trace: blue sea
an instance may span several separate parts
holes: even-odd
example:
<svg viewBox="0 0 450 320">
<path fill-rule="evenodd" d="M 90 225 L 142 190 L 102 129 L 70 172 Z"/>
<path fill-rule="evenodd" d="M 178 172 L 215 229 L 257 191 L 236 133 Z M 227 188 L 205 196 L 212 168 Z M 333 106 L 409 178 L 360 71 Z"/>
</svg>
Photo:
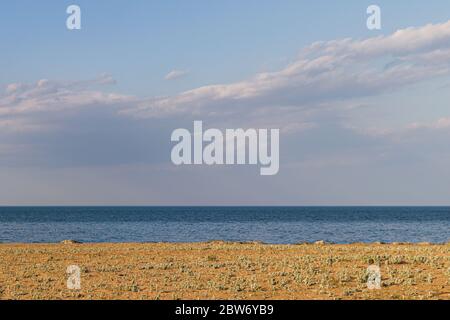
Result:
<svg viewBox="0 0 450 320">
<path fill-rule="evenodd" d="M 47 243 L 70 239 L 86 242 L 197 242 L 213 240 L 240 241 L 261 241 L 265 243 L 291 244 L 324 240 L 336 243 L 369 242 L 381 241 L 386 242 L 446 242 L 450 240 L 450 207 L 444 207 L 0 207 L 0 242 Z"/>
</svg>

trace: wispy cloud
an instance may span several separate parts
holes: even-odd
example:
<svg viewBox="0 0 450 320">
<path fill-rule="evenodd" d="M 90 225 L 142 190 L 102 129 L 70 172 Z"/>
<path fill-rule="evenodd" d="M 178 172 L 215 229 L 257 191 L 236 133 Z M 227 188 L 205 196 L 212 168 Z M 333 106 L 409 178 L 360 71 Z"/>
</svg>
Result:
<svg viewBox="0 0 450 320">
<path fill-rule="evenodd" d="M 450 117 L 444 117 L 430 123 L 417 122 L 413 123 L 408 126 L 408 129 L 446 129 L 450 128 Z"/>
<path fill-rule="evenodd" d="M 16 83 L 8 85 L 6 89 L 5 94 L 0 96 L 0 116 L 50 111 L 55 111 L 91 105 L 111 105 L 130 100 L 130 96 L 112 93 L 105 93 L 99 90 L 93 90 L 92 87 L 96 85 L 101 85 L 113 83 L 113 78 L 101 76 L 103 77 L 92 80 L 65 83 L 43 79 L 34 84 Z"/>
<path fill-rule="evenodd" d="M 247 115 L 265 108 L 267 112 L 280 113 L 280 108 L 294 112 L 300 108 L 316 109 L 323 105 L 338 104 L 358 98 L 374 96 L 397 90 L 405 86 L 441 76 L 450 74 L 450 21 L 440 24 L 431 24 L 421 27 L 400 30 L 388 36 L 382 36 L 361 40 L 346 39 L 315 43 L 301 51 L 298 59 L 280 71 L 258 74 L 249 80 L 228 84 L 203 86 L 171 96 L 148 99 L 122 112 L 139 118 L 168 117 L 175 115 L 228 115 L 232 114 Z"/>
<path fill-rule="evenodd" d="M 33 84 L 21 83 L 14 83 L 7 86 L 3 94 L 0 94 L 0 129 L 16 131 L 33 131 L 42 127 L 42 123 L 46 118 L 45 113 L 60 113 L 78 109 L 98 107 L 116 108 L 134 100 L 131 96 L 114 93 L 106 93 L 95 87 L 114 84 L 115 80 L 109 75 L 105 74 L 97 78 L 89 80 L 71 82 L 51 81 L 46 79 L 42 79 Z"/>
<path fill-rule="evenodd" d="M 169 80 L 174 80 L 182 78 L 186 76 L 189 72 L 185 70 L 172 70 L 174 71 L 170 71 L 164 78 L 166 80 L 171 81 Z"/>
</svg>

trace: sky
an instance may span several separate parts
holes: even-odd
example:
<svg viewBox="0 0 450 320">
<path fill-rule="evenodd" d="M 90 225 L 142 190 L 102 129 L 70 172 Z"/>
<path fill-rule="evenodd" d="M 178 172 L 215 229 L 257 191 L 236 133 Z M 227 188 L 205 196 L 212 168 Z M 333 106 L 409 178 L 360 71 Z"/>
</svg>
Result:
<svg viewBox="0 0 450 320">
<path fill-rule="evenodd" d="M 417 1 L 264 1 L 143 1 L 102 0 L 44 1 L 2 1 L 0 14 L 0 205 L 450 205 L 450 4 L 447 0 Z M 192 129 L 194 120 L 201 120 L 208 128 L 280 128 L 280 172 L 273 176 L 260 176 L 256 166 L 175 166 L 171 161 L 171 133 L 178 128 Z M 74 3 L 81 8 L 81 30 L 68 30 L 66 8 Z M 368 5 L 381 7 L 381 30 L 369 30 L 366 25 Z"/>
</svg>

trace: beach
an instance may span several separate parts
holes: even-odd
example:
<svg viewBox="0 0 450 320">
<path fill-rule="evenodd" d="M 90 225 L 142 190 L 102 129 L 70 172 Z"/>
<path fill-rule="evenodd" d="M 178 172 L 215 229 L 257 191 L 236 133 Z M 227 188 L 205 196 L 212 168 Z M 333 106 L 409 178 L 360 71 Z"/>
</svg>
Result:
<svg viewBox="0 0 450 320">
<path fill-rule="evenodd" d="M 260 243 L 243 243 L 215 241 L 199 243 L 124 243 L 80 244 L 74 243 L 42 244 L 0 244 L 0 299 L 132 299 L 169 300 L 178 299 L 327 299 L 331 300 L 342 299 L 358 300 L 363 299 L 450 299 L 450 244 L 409 244 L 405 243 L 385 244 L 380 243 L 368 244 L 322 244 L 272 245 Z M 367 289 L 367 268 L 371 265 L 378 265 L 381 275 L 381 289 Z M 81 289 L 77 290 L 67 288 L 67 268 L 74 265 L 80 268 Z"/>
</svg>

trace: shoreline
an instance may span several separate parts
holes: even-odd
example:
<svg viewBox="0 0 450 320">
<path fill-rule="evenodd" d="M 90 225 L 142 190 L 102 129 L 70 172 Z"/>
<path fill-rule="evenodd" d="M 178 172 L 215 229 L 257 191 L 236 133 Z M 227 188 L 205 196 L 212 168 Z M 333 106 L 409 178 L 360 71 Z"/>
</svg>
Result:
<svg viewBox="0 0 450 320">
<path fill-rule="evenodd" d="M 321 240 L 310 242 L 288 243 L 270 243 L 256 240 L 254 241 L 236 241 L 218 240 L 183 242 L 152 241 L 111 242 L 109 241 L 103 242 L 87 242 L 69 239 L 56 242 L 0 242 L 0 245 L 51 245 L 66 244 L 89 245 L 121 245 L 125 244 L 129 245 L 150 244 L 165 244 L 172 245 L 195 244 L 209 244 L 213 243 L 222 244 L 237 244 L 245 245 L 252 244 L 266 246 L 289 246 L 312 245 L 344 246 L 361 245 L 383 245 L 387 246 L 391 245 L 396 246 L 425 246 L 427 245 L 440 246 L 450 245 L 450 240 L 446 242 L 429 242 L 425 241 L 411 242 L 382 242 L 384 241 L 366 242 L 338 243 L 329 241 Z"/>
</svg>

